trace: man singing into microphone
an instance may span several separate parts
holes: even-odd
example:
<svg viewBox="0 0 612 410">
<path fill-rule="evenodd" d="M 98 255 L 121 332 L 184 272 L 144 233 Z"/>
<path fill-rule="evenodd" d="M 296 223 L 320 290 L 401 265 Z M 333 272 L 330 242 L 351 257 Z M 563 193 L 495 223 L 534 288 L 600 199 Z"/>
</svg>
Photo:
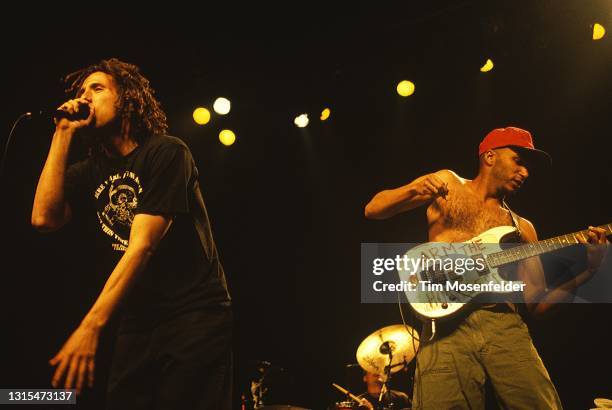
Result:
<svg viewBox="0 0 612 410">
<path fill-rule="evenodd" d="M 74 207 L 85 205 L 98 225 L 97 239 L 115 266 L 99 296 L 80 324 L 49 363 L 56 367 L 52 382 L 55 387 L 76 388 L 79 392 L 86 384 L 93 386 L 94 362 L 100 332 L 115 313 L 120 314 L 120 322 L 108 386 L 107 407 L 111 409 L 231 409 L 231 350 L 232 324 L 230 300 L 223 269 L 219 259 L 198 181 L 198 171 L 188 147 L 179 139 L 167 135 L 166 116 L 147 79 L 140 74 L 138 67 L 113 58 L 73 73 L 66 78 L 69 85 L 68 92 L 75 97 L 61 105 L 49 153 L 38 183 L 32 213 L 32 223 L 39 231 L 55 231 L 70 221 Z M 83 135 L 91 137 L 95 144 L 87 159 L 68 167 L 67 160 L 72 140 Z"/>
</svg>

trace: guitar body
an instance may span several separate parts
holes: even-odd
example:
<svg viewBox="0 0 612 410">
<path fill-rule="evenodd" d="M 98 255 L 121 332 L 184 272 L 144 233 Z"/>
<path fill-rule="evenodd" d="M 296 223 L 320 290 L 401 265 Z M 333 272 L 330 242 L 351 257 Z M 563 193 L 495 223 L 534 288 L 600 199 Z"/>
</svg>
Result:
<svg viewBox="0 0 612 410">
<path fill-rule="evenodd" d="M 507 280 L 503 278 L 497 268 L 491 267 L 487 261 L 487 256 L 493 253 L 504 251 L 501 244 L 517 234 L 516 228 L 509 226 L 500 226 L 491 229 L 465 242 L 455 243 L 429 242 L 412 248 L 404 255 L 410 260 L 421 260 L 421 267 L 416 270 L 411 268 L 405 269 L 398 269 L 399 279 L 415 285 L 415 290 L 406 291 L 405 293 L 411 306 L 422 319 L 441 319 L 450 318 L 465 307 L 466 303 L 486 292 L 447 290 L 446 282 L 456 282 L 466 284 L 484 284 L 497 283 L 501 284 Z M 427 267 L 426 260 L 434 261 L 434 259 L 459 261 L 459 259 L 476 261 L 473 269 L 452 269 L 440 268 L 440 264 L 435 267 Z M 429 285 L 440 284 L 445 290 L 439 290 L 440 286 L 428 286 L 429 281 Z M 517 285 L 522 282 L 514 281 Z"/>
</svg>

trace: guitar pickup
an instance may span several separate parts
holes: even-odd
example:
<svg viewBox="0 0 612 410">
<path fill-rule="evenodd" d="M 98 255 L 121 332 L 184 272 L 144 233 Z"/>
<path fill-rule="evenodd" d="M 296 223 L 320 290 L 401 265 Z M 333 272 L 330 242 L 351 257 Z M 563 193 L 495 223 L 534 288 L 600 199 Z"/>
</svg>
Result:
<svg viewBox="0 0 612 410">
<path fill-rule="evenodd" d="M 483 276 L 487 275 L 490 273 L 486 259 L 482 254 L 472 255 L 472 259 L 475 261 L 479 260 L 484 261 L 484 268 L 482 269 L 478 269 L 478 264 L 475 264 L 475 270 L 478 275 L 482 277 Z"/>
</svg>

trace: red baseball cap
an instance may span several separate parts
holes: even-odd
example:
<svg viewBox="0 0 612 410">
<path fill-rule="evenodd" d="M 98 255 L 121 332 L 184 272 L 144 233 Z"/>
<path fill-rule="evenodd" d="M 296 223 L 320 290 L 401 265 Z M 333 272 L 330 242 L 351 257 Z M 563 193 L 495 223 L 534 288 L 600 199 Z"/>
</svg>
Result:
<svg viewBox="0 0 612 410">
<path fill-rule="evenodd" d="M 508 127 L 495 129 L 488 133 L 479 145 L 479 155 L 491 149 L 507 147 L 519 148 L 521 152 L 527 152 L 535 154 L 540 157 L 546 157 L 551 163 L 552 160 L 549 154 L 544 151 L 535 148 L 531 134 L 529 131 L 516 127 Z"/>
</svg>

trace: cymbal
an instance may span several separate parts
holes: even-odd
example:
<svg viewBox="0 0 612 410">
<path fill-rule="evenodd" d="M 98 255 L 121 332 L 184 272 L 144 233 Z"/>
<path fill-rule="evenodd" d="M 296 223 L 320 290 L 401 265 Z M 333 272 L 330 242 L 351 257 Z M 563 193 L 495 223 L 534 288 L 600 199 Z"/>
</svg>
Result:
<svg viewBox="0 0 612 410">
<path fill-rule="evenodd" d="M 364 370 L 384 377 L 386 367 L 390 365 L 392 374 L 402 369 L 404 364 L 409 362 L 413 359 L 418 348 L 418 340 L 414 340 L 413 336 L 418 339 L 418 332 L 409 326 L 401 324 L 384 327 L 375 331 L 362 341 L 357 350 L 356 357 L 359 364 Z M 389 364 L 389 352 L 392 352 L 392 360 Z"/>
</svg>

